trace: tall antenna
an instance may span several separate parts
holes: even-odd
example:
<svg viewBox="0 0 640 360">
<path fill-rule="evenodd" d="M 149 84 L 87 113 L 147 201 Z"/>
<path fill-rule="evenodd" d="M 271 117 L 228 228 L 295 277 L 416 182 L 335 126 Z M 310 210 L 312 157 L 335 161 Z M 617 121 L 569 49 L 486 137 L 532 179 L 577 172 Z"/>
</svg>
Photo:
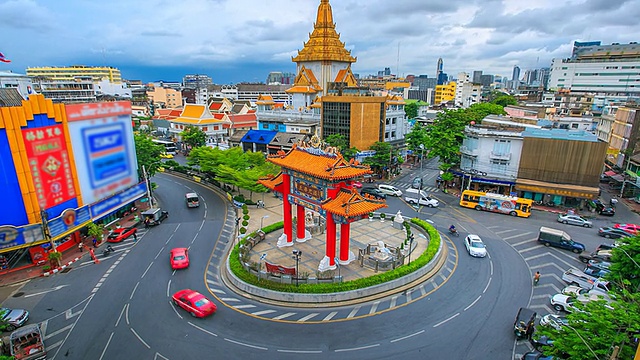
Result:
<svg viewBox="0 0 640 360">
<path fill-rule="evenodd" d="M 400 57 L 400 41 L 398 42 L 397 59 L 397 64 L 396 68 L 397 74 L 397 78 L 400 78 L 400 71 L 399 67 Z"/>
</svg>

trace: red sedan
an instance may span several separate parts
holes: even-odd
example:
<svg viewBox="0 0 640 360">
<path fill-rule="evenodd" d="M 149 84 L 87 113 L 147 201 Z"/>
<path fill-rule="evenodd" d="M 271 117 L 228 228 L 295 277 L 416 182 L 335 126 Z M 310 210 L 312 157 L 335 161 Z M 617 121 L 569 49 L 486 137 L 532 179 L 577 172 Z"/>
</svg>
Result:
<svg viewBox="0 0 640 360">
<path fill-rule="evenodd" d="M 129 228 L 117 228 L 112 231 L 108 236 L 107 238 L 107 242 L 118 243 L 116 242 L 121 242 L 129 237 L 133 235 L 135 239 L 136 237 L 137 228 L 133 227 Z"/>
<path fill-rule="evenodd" d="M 173 248 L 170 253 L 170 261 L 172 269 L 183 269 L 189 267 L 189 263 L 188 248 Z"/>
<path fill-rule="evenodd" d="M 217 308 L 216 305 L 201 294 L 190 289 L 186 289 L 176 292 L 172 297 L 173 303 L 178 306 L 189 312 L 192 316 L 202 318 L 214 314 Z"/>
<path fill-rule="evenodd" d="M 616 224 L 615 223 L 614 228 L 617 228 L 627 232 L 633 235 L 636 235 L 640 230 L 640 225 L 632 224 Z"/>
</svg>

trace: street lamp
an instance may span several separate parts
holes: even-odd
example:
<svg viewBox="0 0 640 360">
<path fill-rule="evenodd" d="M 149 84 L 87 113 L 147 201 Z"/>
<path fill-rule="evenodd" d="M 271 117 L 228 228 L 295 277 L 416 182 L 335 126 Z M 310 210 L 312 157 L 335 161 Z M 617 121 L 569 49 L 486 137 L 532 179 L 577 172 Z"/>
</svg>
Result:
<svg viewBox="0 0 640 360">
<path fill-rule="evenodd" d="M 263 221 L 264 219 L 269 217 L 269 215 L 265 215 L 261 217 L 260 228 L 261 231 L 263 228 Z"/>
<path fill-rule="evenodd" d="M 334 257 L 334 260 L 338 268 L 339 275 L 338 276 L 340 280 L 340 282 L 342 282 L 341 273 L 341 269 L 340 271 L 341 265 L 340 267 L 339 261 L 337 257 Z"/>
<path fill-rule="evenodd" d="M 293 250 L 293 257 L 296 261 L 296 286 L 299 286 L 299 261 L 302 254 L 302 251 L 298 250 Z"/>
<path fill-rule="evenodd" d="M 422 172 L 423 168 L 424 151 L 424 146 L 425 145 L 421 144 L 419 146 L 421 150 L 421 157 L 420 161 L 421 165 L 420 169 Z"/>
<path fill-rule="evenodd" d="M 409 238 L 409 247 L 408 265 L 410 265 L 411 261 L 412 244 L 414 240 L 414 236 L 412 233 Z"/>
</svg>

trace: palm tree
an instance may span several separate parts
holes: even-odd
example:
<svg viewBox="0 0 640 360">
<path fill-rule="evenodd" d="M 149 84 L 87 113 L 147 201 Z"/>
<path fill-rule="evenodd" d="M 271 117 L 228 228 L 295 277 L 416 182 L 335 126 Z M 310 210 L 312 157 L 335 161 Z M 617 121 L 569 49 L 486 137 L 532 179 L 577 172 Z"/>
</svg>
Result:
<svg viewBox="0 0 640 360">
<path fill-rule="evenodd" d="M 52 251 L 54 252 L 50 252 L 48 257 L 52 268 L 55 268 L 60 266 L 60 262 L 62 255 L 62 253 L 57 251 Z"/>
</svg>

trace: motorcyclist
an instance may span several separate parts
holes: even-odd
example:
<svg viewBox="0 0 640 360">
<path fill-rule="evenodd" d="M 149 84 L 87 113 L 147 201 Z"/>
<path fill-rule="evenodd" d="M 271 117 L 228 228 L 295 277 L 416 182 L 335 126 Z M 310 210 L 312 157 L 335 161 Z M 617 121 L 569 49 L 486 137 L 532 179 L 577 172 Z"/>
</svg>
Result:
<svg viewBox="0 0 640 360">
<path fill-rule="evenodd" d="M 449 227 L 449 231 L 452 233 L 456 233 L 457 231 L 457 230 L 453 224 Z"/>
</svg>

